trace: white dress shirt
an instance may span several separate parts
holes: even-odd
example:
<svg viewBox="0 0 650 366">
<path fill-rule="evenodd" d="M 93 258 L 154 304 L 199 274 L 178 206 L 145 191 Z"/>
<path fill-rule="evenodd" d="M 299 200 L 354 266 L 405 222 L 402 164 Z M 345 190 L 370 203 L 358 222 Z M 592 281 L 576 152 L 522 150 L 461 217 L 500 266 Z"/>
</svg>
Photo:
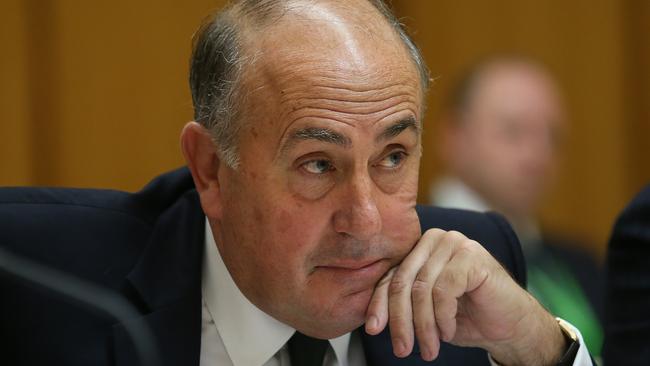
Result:
<svg viewBox="0 0 650 366">
<path fill-rule="evenodd" d="M 200 366 L 291 366 L 288 350 L 286 344 L 295 331 L 295 329 L 279 321 L 260 310 L 243 295 L 234 282 L 225 265 L 216 246 L 209 223 L 206 218 L 205 233 L 205 243 L 202 279 L 202 320 Z M 329 341 L 329 346 L 322 366 L 366 366 L 365 358 L 360 337 L 357 333 L 349 333 Z M 588 353 L 581 340 L 581 346 L 573 366 L 586 366 L 591 365 Z M 496 364 L 490 360 L 492 366 Z"/>
<path fill-rule="evenodd" d="M 225 265 L 216 246 L 209 223 L 206 221 L 202 282 L 203 303 L 200 366 L 290 366 L 289 354 L 286 344 L 295 331 L 295 329 L 273 318 L 256 307 L 243 295 L 234 282 Z M 327 349 L 323 366 L 362 366 L 366 364 L 360 337 L 355 333 L 349 333 L 329 341 L 331 346 Z"/>
<path fill-rule="evenodd" d="M 433 185 L 430 191 L 430 203 L 436 206 L 448 208 L 455 208 L 483 212 L 492 210 L 481 196 L 457 178 L 447 177 L 439 180 Z M 525 253 L 530 253 L 535 251 L 540 244 L 541 240 L 541 233 L 538 222 L 532 217 L 522 217 L 515 222 L 509 220 L 520 242 Z"/>
</svg>

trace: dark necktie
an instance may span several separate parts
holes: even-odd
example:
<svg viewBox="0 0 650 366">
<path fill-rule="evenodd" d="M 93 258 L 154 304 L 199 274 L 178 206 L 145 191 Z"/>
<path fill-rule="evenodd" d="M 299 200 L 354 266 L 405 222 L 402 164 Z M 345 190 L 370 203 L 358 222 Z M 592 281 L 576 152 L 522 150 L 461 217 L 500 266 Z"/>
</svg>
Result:
<svg viewBox="0 0 650 366">
<path fill-rule="evenodd" d="M 291 366 L 322 366 L 324 358 L 329 342 L 328 340 L 323 340 L 310 337 L 296 331 L 290 339 L 288 343 L 291 362 Z"/>
</svg>

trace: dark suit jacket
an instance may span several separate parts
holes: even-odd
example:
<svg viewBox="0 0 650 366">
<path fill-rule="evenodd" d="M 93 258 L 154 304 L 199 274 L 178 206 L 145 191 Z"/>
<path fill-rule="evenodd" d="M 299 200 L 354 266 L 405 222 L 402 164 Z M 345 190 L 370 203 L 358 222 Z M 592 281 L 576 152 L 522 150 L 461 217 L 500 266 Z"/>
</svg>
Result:
<svg viewBox="0 0 650 366">
<path fill-rule="evenodd" d="M 106 190 L 27 188 L 0 188 L 0 245 L 13 253 L 67 272 L 119 293 L 138 309 L 140 316 L 129 321 L 147 325 L 153 332 L 164 363 L 170 365 L 199 365 L 201 318 L 201 267 L 204 242 L 204 217 L 189 171 L 185 168 L 162 175 L 136 194 Z M 110 316 L 82 307 L 48 291 L 0 274 L 0 287 L 2 295 L 0 302 L 0 365 L 130 365 L 139 362 L 123 326 Z M 523 287 L 525 280 L 524 262 L 518 241 L 510 227 L 500 216 L 428 207 L 418 207 L 422 230 L 434 227 L 458 230 L 485 246 L 513 275 Z M 368 365 L 425 365 L 415 352 L 411 357 L 399 360 L 393 356 L 388 331 L 372 338 L 361 331 Z M 444 344 L 437 365 L 488 365 L 485 351 L 478 349 L 463 349 Z"/>
<path fill-rule="evenodd" d="M 615 224 L 610 240 L 607 261 L 605 340 L 603 351 L 603 358 L 606 365 L 636 366 L 650 366 L 650 186 L 647 186 L 622 213 Z"/>
</svg>

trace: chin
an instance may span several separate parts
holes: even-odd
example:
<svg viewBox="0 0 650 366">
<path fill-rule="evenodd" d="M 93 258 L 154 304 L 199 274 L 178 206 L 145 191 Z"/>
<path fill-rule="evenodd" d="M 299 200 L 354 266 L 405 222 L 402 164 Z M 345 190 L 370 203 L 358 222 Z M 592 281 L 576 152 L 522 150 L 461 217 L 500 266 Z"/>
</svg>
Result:
<svg viewBox="0 0 650 366">
<path fill-rule="evenodd" d="M 331 321 L 325 321 L 320 324 L 315 324 L 311 329 L 302 331 L 302 332 L 310 336 L 321 339 L 333 339 L 342 336 L 355 330 L 363 325 L 365 321 L 363 316 L 359 318 L 352 318 L 338 319 Z"/>
<path fill-rule="evenodd" d="M 373 292 L 373 288 L 351 294 L 339 296 L 335 302 L 327 305 L 323 302 L 311 304 L 312 309 L 320 309 L 316 312 L 311 312 L 311 315 L 302 319 L 302 324 L 292 325 L 303 333 L 316 338 L 323 339 L 330 339 L 339 337 L 360 327 L 365 323 L 365 315 Z M 334 297 L 322 300 L 334 300 Z"/>
<path fill-rule="evenodd" d="M 327 333 L 324 337 L 329 339 L 338 337 L 350 332 L 362 326 L 365 322 L 366 312 L 374 289 L 371 288 L 366 290 L 344 296 L 333 306 L 327 317 L 328 319 L 327 324 L 323 324 L 321 329 L 324 334 Z"/>
</svg>

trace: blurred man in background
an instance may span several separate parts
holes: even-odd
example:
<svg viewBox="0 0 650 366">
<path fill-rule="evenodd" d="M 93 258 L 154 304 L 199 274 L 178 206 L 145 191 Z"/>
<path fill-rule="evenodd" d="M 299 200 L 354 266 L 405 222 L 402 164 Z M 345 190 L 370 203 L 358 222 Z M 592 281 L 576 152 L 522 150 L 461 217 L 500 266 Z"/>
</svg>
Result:
<svg viewBox="0 0 650 366">
<path fill-rule="evenodd" d="M 568 243 L 553 238 L 541 231 L 535 216 L 549 184 L 554 179 L 558 151 L 564 127 L 564 113 L 556 84 L 544 67 L 530 60 L 517 57 L 499 57 L 479 63 L 465 75 L 452 95 L 444 121 L 441 148 L 441 154 L 448 169 L 448 175 L 433 185 L 430 198 L 435 205 L 483 211 L 494 210 L 505 215 L 513 225 L 520 239 L 528 265 L 529 290 L 551 311 L 571 321 L 582 330 L 589 348 L 595 356 L 599 354 L 602 341 L 601 271 L 591 257 Z"/>
</svg>

